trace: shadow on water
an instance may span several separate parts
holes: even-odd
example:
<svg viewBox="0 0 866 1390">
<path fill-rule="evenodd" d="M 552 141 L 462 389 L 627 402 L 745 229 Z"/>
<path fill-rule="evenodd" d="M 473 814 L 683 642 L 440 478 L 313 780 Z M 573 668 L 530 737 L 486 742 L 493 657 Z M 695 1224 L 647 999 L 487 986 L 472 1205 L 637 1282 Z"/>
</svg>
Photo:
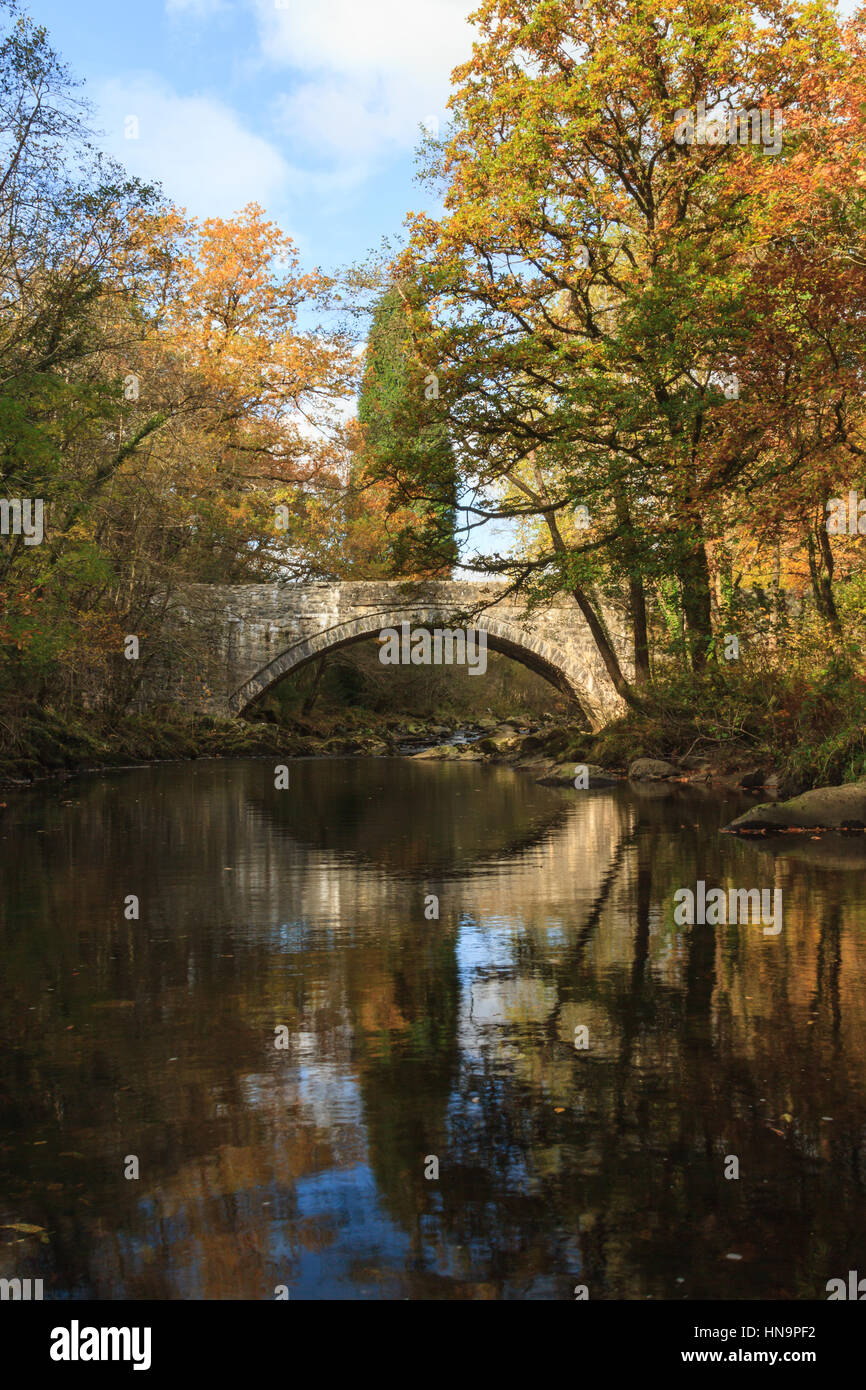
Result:
<svg viewBox="0 0 866 1390">
<path fill-rule="evenodd" d="M 717 832 L 746 803 L 685 788 L 624 788 L 587 793 L 541 787 L 508 769 L 442 763 L 347 759 L 291 762 L 290 789 L 277 792 L 270 762 L 203 763 L 126 771 L 10 798 L 0 826 L 0 933 L 2 941 L 0 1100 L 0 1277 L 44 1277 L 47 1297 L 271 1298 L 282 1283 L 297 1297 L 571 1298 L 578 1283 L 594 1298 L 823 1298 L 826 1281 L 858 1266 L 866 1168 L 866 974 L 863 846 L 852 838 L 739 840 Z M 784 930 L 769 937 L 757 926 L 677 926 L 673 894 L 701 878 L 709 885 L 783 889 Z M 141 903 L 137 921 L 123 915 L 130 894 Z M 134 1155 L 141 1176 L 124 1178 Z M 424 916 L 435 894 L 440 916 Z"/>
</svg>

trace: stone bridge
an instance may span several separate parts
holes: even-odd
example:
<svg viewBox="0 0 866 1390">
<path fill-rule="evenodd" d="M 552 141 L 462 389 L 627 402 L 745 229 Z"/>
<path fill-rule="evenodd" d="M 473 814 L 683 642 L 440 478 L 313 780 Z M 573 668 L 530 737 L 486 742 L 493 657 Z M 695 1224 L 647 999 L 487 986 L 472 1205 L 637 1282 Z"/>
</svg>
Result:
<svg viewBox="0 0 866 1390">
<path fill-rule="evenodd" d="M 399 628 L 401 622 L 434 627 L 470 627 L 486 632 L 488 648 L 513 658 L 539 674 L 581 706 L 592 727 L 597 728 L 623 711 L 582 615 L 572 598 L 560 595 L 548 605 L 528 611 L 519 598 L 507 594 L 507 583 L 444 581 L 409 584 L 404 581 L 359 581 L 355 582 L 295 584 L 188 585 L 174 597 L 167 612 L 168 656 L 150 671 L 144 688 L 152 701 L 158 692 L 216 714 L 241 713 L 277 682 L 323 654 L 378 635 L 381 628 Z M 626 672 L 631 673 L 622 615 L 604 609 L 604 622 Z"/>
</svg>

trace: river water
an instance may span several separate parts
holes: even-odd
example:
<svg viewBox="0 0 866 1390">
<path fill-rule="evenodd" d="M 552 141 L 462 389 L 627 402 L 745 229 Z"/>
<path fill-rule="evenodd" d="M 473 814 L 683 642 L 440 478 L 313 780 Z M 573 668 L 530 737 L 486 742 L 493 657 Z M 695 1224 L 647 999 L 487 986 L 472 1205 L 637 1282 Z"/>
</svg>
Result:
<svg viewBox="0 0 866 1390">
<path fill-rule="evenodd" d="M 549 789 L 508 768 L 407 760 L 292 760 L 288 788 L 277 790 L 269 761 L 205 762 L 131 769 L 7 796 L 0 818 L 0 1276 L 41 1277 L 51 1298 L 408 1298 L 627 1298 L 824 1298 L 827 1280 L 866 1269 L 866 836 L 742 841 L 717 833 L 748 802 L 684 788 Z M 701 880 L 713 885 L 782 889 L 784 927 L 675 925 L 674 893 Z"/>
</svg>

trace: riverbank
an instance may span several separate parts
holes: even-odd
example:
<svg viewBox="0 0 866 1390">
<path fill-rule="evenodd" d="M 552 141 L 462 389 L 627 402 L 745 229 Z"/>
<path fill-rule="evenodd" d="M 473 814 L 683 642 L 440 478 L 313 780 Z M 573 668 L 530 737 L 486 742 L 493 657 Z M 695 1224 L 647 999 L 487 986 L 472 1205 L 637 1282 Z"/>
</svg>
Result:
<svg viewBox="0 0 866 1390">
<path fill-rule="evenodd" d="M 528 726 L 517 721 L 499 723 L 495 729 L 461 746 L 445 743 L 418 751 L 413 757 L 423 760 L 446 760 L 464 762 L 487 762 L 509 765 L 529 774 L 542 784 L 585 787 L 612 785 L 619 781 L 674 781 L 714 785 L 722 789 L 745 788 L 757 790 L 766 786 L 773 796 L 778 791 L 778 775 L 748 757 L 745 750 L 714 757 L 681 756 L 671 759 L 643 755 L 639 744 L 630 749 L 612 745 L 606 731 L 594 735 L 562 723 Z"/>
<path fill-rule="evenodd" d="M 433 719 L 375 714 L 355 709 L 317 714 L 315 719 L 295 718 L 279 723 L 215 717 L 173 710 L 154 714 L 128 714 L 118 719 L 94 714 L 74 718 L 34 706 L 12 725 L 4 725 L 0 756 L 0 787 L 24 787 L 41 780 L 141 763 L 207 758 L 237 758 L 272 755 L 285 757 L 358 755 L 401 756 L 449 739 L 479 738 L 498 726 L 495 717 L 469 721 L 443 717 Z"/>
<path fill-rule="evenodd" d="M 584 785 L 599 785 L 621 779 L 646 781 L 675 780 L 725 789 L 741 788 L 763 793 L 763 800 L 782 800 L 818 788 L 860 783 L 866 775 L 866 732 L 855 718 L 849 728 L 805 732 L 799 740 L 791 740 L 787 727 L 745 729 L 681 712 L 677 717 L 669 712 L 650 714 L 629 713 L 597 733 L 574 727 L 568 720 L 552 720 L 546 724 L 530 724 L 519 720 L 503 723 L 468 748 L 433 748 L 417 756 L 466 760 L 484 759 L 513 765 L 550 784 L 571 785 L 579 775 Z"/>
<path fill-rule="evenodd" d="M 319 712 L 314 718 L 298 717 L 279 723 L 183 714 L 180 710 L 110 719 L 93 714 L 73 719 L 50 709 L 32 708 L 13 730 L 6 729 L 0 757 L 0 787 L 22 787 L 43 779 L 148 762 L 259 756 L 399 756 L 504 763 L 526 771 L 537 779 L 564 785 L 573 783 L 576 765 L 585 765 L 596 784 L 602 776 L 609 781 L 625 778 L 637 758 L 664 760 L 670 777 L 731 787 L 742 785 L 760 787 L 776 775 L 780 796 L 808 789 L 781 775 L 771 756 L 757 758 L 749 749 L 732 743 L 699 751 L 685 745 L 679 750 L 635 730 L 626 718 L 595 735 L 553 715 L 539 719 L 517 715 L 505 721 L 489 716 L 473 720 L 377 714 L 357 709 Z"/>
</svg>

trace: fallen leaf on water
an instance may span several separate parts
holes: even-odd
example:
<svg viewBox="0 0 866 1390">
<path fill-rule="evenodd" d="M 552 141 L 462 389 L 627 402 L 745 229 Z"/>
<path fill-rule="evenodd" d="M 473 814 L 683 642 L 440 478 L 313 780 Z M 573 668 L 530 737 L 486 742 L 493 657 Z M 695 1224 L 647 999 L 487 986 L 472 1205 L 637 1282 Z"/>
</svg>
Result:
<svg viewBox="0 0 866 1390">
<path fill-rule="evenodd" d="M 29 1235 L 44 1234 L 45 1228 L 29 1223 L 20 1222 L 18 1223 L 7 1223 L 2 1226 L 2 1229 L 8 1229 Z"/>
<path fill-rule="evenodd" d="M 565 1111 L 565 1107 L 555 1107 L 555 1113 L 557 1114 L 564 1113 Z"/>
<path fill-rule="evenodd" d="M 783 1113 L 780 1117 L 782 1120 L 788 1123 L 791 1123 L 793 1118 L 789 1113 Z"/>
</svg>

